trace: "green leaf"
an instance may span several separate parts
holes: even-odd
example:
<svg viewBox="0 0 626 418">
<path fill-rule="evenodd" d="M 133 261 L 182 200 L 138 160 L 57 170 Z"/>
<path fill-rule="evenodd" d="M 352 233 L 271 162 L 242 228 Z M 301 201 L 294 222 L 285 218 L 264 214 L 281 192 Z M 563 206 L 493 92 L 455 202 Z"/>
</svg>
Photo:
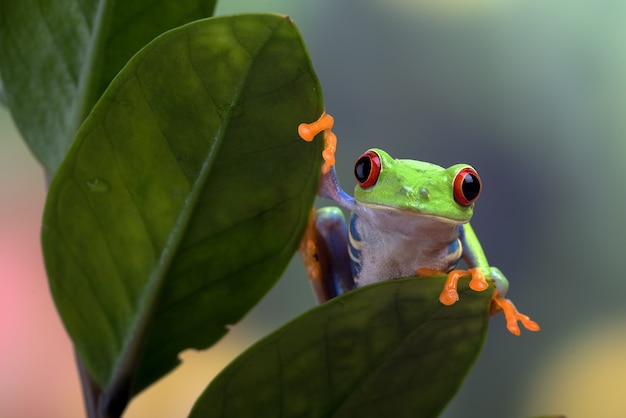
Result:
<svg viewBox="0 0 626 418">
<path fill-rule="evenodd" d="M 191 21 L 212 15 L 216 0 L 135 0 L 131 1 L 93 0 L 16 1 L 0 0 L 0 69 L 6 92 L 6 99 L 18 128 L 34 154 L 50 174 L 54 174 L 64 158 L 79 127 L 111 80 L 137 51 L 163 32 Z"/>
<path fill-rule="evenodd" d="M 190 418 L 279 416 L 284 417 L 435 417 L 456 392 L 482 347 L 487 329 L 489 304 L 493 290 L 474 292 L 468 288 L 468 281 L 464 280 L 459 284 L 460 301 L 448 308 L 438 301 L 445 277 L 401 279 L 383 282 L 347 293 L 315 308 L 263 339 L 240 356 L 218 375 L 201 396 L 190 414 Z"/>
<path fill-rule="evenodd" d="M 81 358 L 95 382 L 107 392 L 127 391 L 133 395 L 176 366 L 178 353 L 185 348 L 206 348 L 215 342 L 261 298 L 281 274 L 298 245 L 315 197 L 321 164 L 321 139 L 308 144 L 297 137 L 298 123 L 316 119 L 323 110 L 321 90 L 298 31 L 288 17 L 273 15 L 243 15 L 199 21 L 164 34 L 137 54 L 113 82 L 86 121 L 50 187 L 44 217 L 43 248 L 51 289 L 59 312 Z"/>
</svg>

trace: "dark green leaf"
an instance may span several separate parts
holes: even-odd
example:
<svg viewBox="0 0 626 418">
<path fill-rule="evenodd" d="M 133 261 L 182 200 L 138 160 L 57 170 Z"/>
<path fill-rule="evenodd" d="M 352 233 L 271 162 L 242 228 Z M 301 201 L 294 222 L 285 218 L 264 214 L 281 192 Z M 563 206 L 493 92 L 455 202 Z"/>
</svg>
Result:
<svg viewBox="0 0 626 418">
<path fill-rule="evenodd" d="M 33 152 L 49 173 L 53 174 L 61 163 L 80 125 L 113 77 L 140 48 L 165 31 L 191 21 L 212 15 L 216 0 L 135 0 L 131 1 L 91 0 L 18 1 L 0 0 L 0 69 L 6 92 L 6 98 L 16 124 Z"/>
<path fill-rule="evenodd" d="M 281 274 L 293 254 L 305 226 L 316 191 L 321 163 L 321 141 L 306 143 L 297 137 L 298 122 L 315 120 L 323 110 L 320 87 L 297 29 L 289 19 L 275 15 L 244 15 L 199 21 L 165 34 L 137 54 L 113 82 L 83 126 L 51 186 L 44 216 L 43 247 L 50 284 L 57 307 L 82 359 L 97 385 L 112 392 L 125 389 L 134 394 L 176 366 L 178 353 L 185 348 L 206 348 L 215 342 L 257 302 Z"/>
<path fill-rule="evenodd" d="M 492 289 L 479 293 L 469 290 L 466 279 L 460 283 L 460 301 L 448 308 L 437 300 L 445 279 L 439 278 L 414 278 L 383 282 L 356 290 L 316 307 L 259 342 L 230 364 L 209 386 L 196 403 L 190 417 L 195 418 L 220 417 L 367 417 L 435 417 L 456 392 L 482 347 L 488 322 L 488 311 Z"/>
</svg>

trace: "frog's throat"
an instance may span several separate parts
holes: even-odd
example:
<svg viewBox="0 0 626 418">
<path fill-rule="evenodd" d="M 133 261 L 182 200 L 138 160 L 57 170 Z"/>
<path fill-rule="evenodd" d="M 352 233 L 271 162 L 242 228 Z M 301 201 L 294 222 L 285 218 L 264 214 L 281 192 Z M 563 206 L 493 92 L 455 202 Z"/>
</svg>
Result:
<svg viewBox="0 0 626 418">
<path fill-rule="evenodd" d="M 421 212 L 416 210 L 411 210 L 398 208 L 382 205 L 369 203 L 359 202 L 359 205 L 370 209 L 379 210 L 383 210 L 391 212 L 401 213 L 407 216 L 413 216 L 430 219 L 443 223 L 453 225 L 460 225 L 468 223 L 470 219 L 459 219 L 451 218 L 439 215 L 430 214 Z"/>
</svg>

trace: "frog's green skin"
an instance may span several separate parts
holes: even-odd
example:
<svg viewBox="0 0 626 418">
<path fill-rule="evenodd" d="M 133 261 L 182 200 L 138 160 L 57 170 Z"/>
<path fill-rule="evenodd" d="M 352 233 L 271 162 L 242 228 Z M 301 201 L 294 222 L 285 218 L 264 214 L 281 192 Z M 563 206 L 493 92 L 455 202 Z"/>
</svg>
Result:
<svg viewBox="0 0 626 418">
<path fill-rule="evenodd" d="M 348 227 L 340 208 L 330 207 L 319 209 L 315 217 L 323 289 L 315 289 L 319 299 L 327 300 L 353 288 L 384 280 L 415 275 L 418 269 L 427 269 L 442 272 L 451 272 L 463 258 L 470 268 L 479 268 L 486 277 L 493 279 L 501 296 L 508 290 L 508 282 L 498 269 L 490 267 L 480 244 L 469 222 L 473 213 L 473 203 L 479 192 L 480 180 L 476 172 L 469 165 L 461 164 L 446 168 L 420 161 L 394 159 L 381 149 L 371 149 L 359 158 L 355 167 L 355 174 L 359 182 L 352 198 L 340 188 L 334 169 L 321 176 L 320 196 L 333 200 L 353 213 Z M 368 161 L 377 158 L 381 169 L 372 185 L 372 178 L 366 179 Z M 473 174 L 465 188 L 462 180 L 467 173 Z M 471 199 L 463 195 L 464 189 Z"/>
</svg>

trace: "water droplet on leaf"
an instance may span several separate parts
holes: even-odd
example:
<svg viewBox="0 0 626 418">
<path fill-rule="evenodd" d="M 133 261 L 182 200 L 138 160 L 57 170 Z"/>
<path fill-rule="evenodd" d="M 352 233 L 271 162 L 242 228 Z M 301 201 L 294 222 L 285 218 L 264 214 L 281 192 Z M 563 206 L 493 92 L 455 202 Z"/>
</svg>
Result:
<svg viewBox="0 0 626 418">
<path fill-rule="evenodd" d="M 87 187 L 93 192 L 100 193 L 104 193 L 110 191 L 110 187 L 109 183 L 102 179 L 98 178 L 95 179 L 90 181 L 86 182 Z"/>
</svg>

